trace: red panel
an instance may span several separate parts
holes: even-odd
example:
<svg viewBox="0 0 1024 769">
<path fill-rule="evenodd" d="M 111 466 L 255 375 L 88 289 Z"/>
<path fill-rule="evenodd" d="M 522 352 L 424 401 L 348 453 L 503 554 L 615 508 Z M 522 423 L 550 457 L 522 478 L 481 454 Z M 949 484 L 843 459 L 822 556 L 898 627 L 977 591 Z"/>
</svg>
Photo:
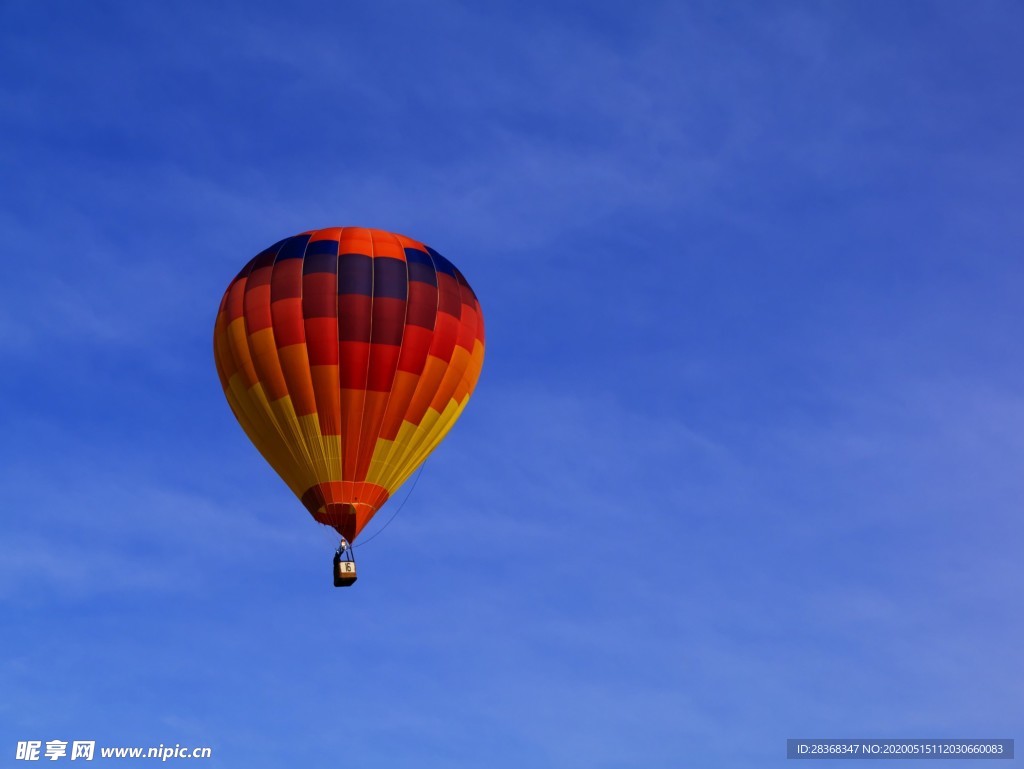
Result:
<svg viewBox="0 0 1024 769">
<path fill-rule="evenodd" d="M 366 390 L 390 392 L 397 367 L 400 348 L 396 345 L 372 344 L 371 348 L 369 372 L 366 382 Z"/>
<path fill-rule="evenodd" d="M 248 275 L 247 282 L 250 289 L 257 286 L 270 285 L 272 274 L 272 266 L 255 267 Z"/>
<path fill-rule="evenodd" d="M 272 326 L 272 320 L 270 308 L 270 286 L 266 284 L 254 287 L 250 282 L 245 293 L 244 302 L 246 327 L 249 335 Z"/>
<path fill-rule="evenodd" d="M 437 310 L 438 294 L 435 286 L 419 281 L 410 281 L 409 286 L 409 297 L 407 315 L 407 323 L 430 329 L 434 326 Z"/>
<path fill-rule="evenodd" d="M 302 272 L 303 260 L 297 258 L 280 260 L 274 264 L 271 283 L 272 287 L 272 301 L 276 302 L 281 299 L 296 298 L 301 297 L 302 283 Z"/>
<path fill-rule="evenodd" d="M 226 304 L 228 323 L 244 315 L 244 294 L 247 281 L 243 276 L 230 285 L 227 294 L 227 300 Z"/>
<path fill-rule="evenodd" d="M 372 297 L 359 294 L 343 294 L 338 297 L 338 336 L 339 340 L 354 342 L 370 342 Z"/>
<path fill-rule="evenodd" d="M 471 352 L 475 337 L 476 325 L 475 311 L 467 305 L 463 306 L 464 311 L 460 323 L 456 341 L 456 345 L 464 349 L 468 352 Z"/>
<path fill-rule="evenodd" d="M 309 356 L 310 365 L 314 366 L 327 365 L 336 366 L 338 362 L 338 342 L 336 332 L 336 321 L 332 318 L 307 318 L 305 322 L 305 332 Z"/>
<path fill-rule="evenodd" d="M 279 348 L 304 342 L 305 338 L 301 302 L 299 298 L 274 301 L 271 305 L 271 311 L 276 344 Z"/>
<path fill-rule="evenodd" d="M 332 526 L 352 543 L 378 509 L 387 501 L 389 496 L 387 490 L 377 485 L 350 481 L 319 483 L 302 494 L 301 501 L 318 522 Z"/>
<path fill-rule="evenodd" d="M 444 361 L 450 360 L 452 352 L 455 346 L 460 324 L 458 319 L 447 314 L 439 314 L 430 353 Z"/>
<path fill-rule="evenodd" d="M 371 342 L 375 344 L 390 344 L 397 345 L 401 343 L 405 326 L 406 302 L 401 299 L 382 297 L 373 299 L 372 315 Z"/>
<path fill-rule="evenodd" d="M 303 289 L 302 296 L 304 317 L 309 318 L 336 318 L 339 300 L 337 293 L 337 277 L 333 273 L 306 273 L 303 278 Z"/>
<path fill-rule="evenodd" d="M 433 331 L 417 326 L 410 325 L 406 327 L 399 364 L 399 368 L 403 371 L 419 374 L 422 370 L 434 336 Z"/>
<path fill-rule="evenodd" d="M 341 388 L 365 389 L 369 358 L 370 344 L 365 342 L 356 342 L 342 341 L 338 343 L 339 365 L 341 380 Z"/>
<path fill-rule="evenodd" d="M 442 312 L 447 313 L 455 317 L 459 317 L 461 310 L 461 298 L 458 284 L 454 278 L 442 272 L 437 272 L 438 286 L 438 313 Z"/>
</svg>

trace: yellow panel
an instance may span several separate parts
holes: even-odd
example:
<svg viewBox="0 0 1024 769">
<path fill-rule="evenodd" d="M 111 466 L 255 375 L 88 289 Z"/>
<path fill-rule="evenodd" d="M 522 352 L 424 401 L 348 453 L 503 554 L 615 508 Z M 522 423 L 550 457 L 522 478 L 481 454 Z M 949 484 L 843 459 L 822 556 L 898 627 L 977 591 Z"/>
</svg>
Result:
<svg viewBox="0 0 1024 769">
<path fill-rule="evenodd" d="M 416 441 L 421 427 L 408 421 L 403 421 L 392 447 L 392 451 L 386 456 L 385 463 L 389 469 L 381 474 L 378 483 L 391 493 L 398 487 L 394 480 L 403 466 L 402 456 L 407 453 L 407 448 Z"/>
<path fill-rule="evenodd" d="M 237 373 L 230 381 L 229 402 L 234 401 L 247 417 L 239 420 L 247 435 L 267 462 L 274 468 L 294 493 L 301 494 L 307 488 L 306 481 L 297 462 L 280 439 L 279 435 L 259 406 L 256 399 L 250 395 L 251 391 L 244 389 L 243 375 Z"/>
<path fill-rule="evenodd" d="M 340 436 L 334 435 L 324 436 L 321 431 L 318 414 L 314 414 L 298 417 L 303 434 L 304 440 L 310 449 L 316 476 L 318 482 L 335 481 L 342 481 L 341 461 Z"/>
<path fill-rule="evenodd" d="M 382 480 L 387 471 L 390 466 L 387 462 L 387 458 L 391 452 L 393 446 L 395 442 L 382 438 L 378 438 L 371 461 L 366 480 L 371 483 L 386 487 Z"/>
</svg>

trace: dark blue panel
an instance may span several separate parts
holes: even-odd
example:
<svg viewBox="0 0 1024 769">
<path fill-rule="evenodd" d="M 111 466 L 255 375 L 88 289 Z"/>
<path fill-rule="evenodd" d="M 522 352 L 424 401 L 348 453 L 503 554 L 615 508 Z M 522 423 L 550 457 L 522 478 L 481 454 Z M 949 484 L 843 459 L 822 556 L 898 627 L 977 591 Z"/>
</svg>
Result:
<svg viewBox="0 0 1024 769">
<path fill-rule="evenodd" d="M 311 254 L 307 252 L 304 262 L 303 269 L 304 274 L 319 273 L 326 273 L 335 274 L 338 266 L 338 258 L 336 253 L 319 253 Z M 314 246 L 318 244 L 311 244 L 310 249 Z"/>
<path fill-rule="evenodd" d="M 408 262 L 422 264 L 433 268 L 433 263 L 429 255 L 423 251 L 411 248 L 405 248 L 404 251 Z"/>
<path fill-rule="evenodd" d="M 374 275 L 373 292 L 374 297 L 385 297 L 405 300 L 407 296 L 407 278 L 406 263 L 401 260 L 389 257 L 378 257 L 373 260 Z"/>
<path fill-rule="evenodd" d="M 434 268 L 433 261 L 427 253 L 414 249 L 405 249 L 405 253 L 407 258 L 408 278 L 409 281 L 416 281 L 429 284 L 436 287 L 437 283 L 436 272 Z"/>
<path fill-rule="evenodd" d="M 372 258 L 362 254 L 343 254 L 338 259 L 338 294 L 362 294 L 368 296 L 372 296 L 373 269 Z"/>
<path fill-rule="evenodd" d="M 438 272 L 450 275 L 454 278 L 456 273 L 454 266 L 444 257 L 434 250 L 428 247 L 428 252 L 433 259 L 435 268 Z"/>
<path fill-rule="evenodd" d="M 278 255 L 278 260 L 294 258 L 302 258 L 305 252 L 306 246 L 311 236 L 310 234 L 294 236 L 285 240 Z"/>
<path fill-rule="evenodd" d="M 329 254 L 335 257 L 338 255 L 339 247 L 339 242 L 335 240 L 320 240 L 309 243 L 305 253 L 307 259 L 312 255 Z"/>
</svg>

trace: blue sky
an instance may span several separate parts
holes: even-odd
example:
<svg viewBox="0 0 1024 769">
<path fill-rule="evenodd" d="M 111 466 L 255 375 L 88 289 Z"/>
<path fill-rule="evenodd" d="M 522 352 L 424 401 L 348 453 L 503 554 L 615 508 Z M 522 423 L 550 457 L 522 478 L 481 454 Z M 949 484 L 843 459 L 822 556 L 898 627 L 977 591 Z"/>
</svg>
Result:
<svg viewBox="0 0 1024 769">
<path fill-rule="evenodd" d="M 0 612 L 0 752 L 11 764 L 18 739 L 94 739 L 101 745 L 212 745 L 211 766 L 511 767 L 783 767 L 786 737 L 1018 737 L 1024 708 L 1022 516 L 1024 493 L 1024 260 L 1024 95 L 1021 5 L 1009 2 L 657 3 L 7 3 L 0 12 L 0 231 L 5 245 L 0 293 Z M 360 583 L 336 592 L 327 573 L 335 537 L 316 525 L 245 440 L 220 392 L 210 353 L 213 318 L 222 291 L 240 266 L 265 245 L 304 229 L 337 225 L 373 226 L 408 234 L 437 248 L 461 268 L 479 295 L 488 325 L 488 355 L 477 394 L 394 523 L 360 553 Z"/>
</svg>

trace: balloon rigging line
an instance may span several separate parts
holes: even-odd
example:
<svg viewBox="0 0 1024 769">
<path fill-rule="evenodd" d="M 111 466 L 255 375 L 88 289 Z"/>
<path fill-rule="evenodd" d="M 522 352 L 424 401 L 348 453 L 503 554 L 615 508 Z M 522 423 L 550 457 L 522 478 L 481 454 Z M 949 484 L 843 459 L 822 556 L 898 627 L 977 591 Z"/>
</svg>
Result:
<svg viewBox="0 0 1024 769">
<path fill-rule="evenodd" d="M 409 500 L 424 470 L 426 461 L 420 467 L 408 493 L 399 506 L 382 527 L 365 541 L 359 543 L 360 546 L 367 544 L 381 534 L 395 518 Z M 353 550 L 355 547 L 355 543 L 352 543 Z"/>
</svg>

